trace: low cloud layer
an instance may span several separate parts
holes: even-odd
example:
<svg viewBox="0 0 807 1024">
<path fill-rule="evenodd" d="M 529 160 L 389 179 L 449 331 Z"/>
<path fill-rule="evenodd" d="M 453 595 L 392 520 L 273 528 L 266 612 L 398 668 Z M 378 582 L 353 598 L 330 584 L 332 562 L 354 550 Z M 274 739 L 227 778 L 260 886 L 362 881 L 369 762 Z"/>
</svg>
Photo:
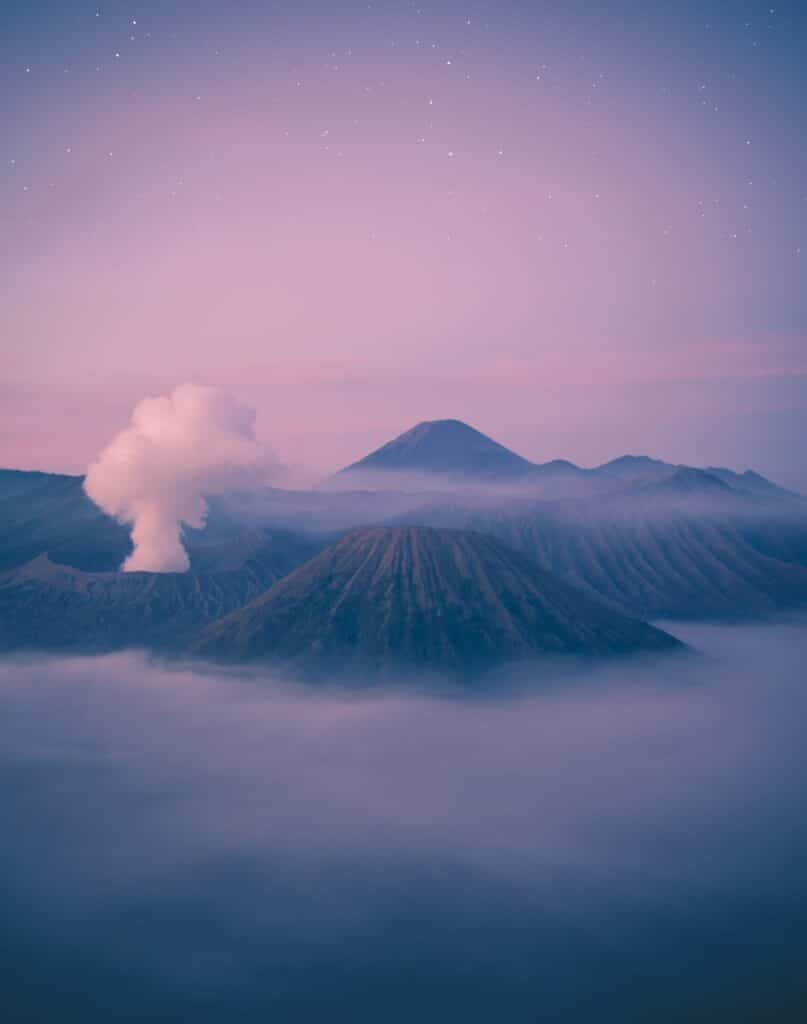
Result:
<svg viewBox="0 0 807 1024">
<path fill-rule="evenodd" d="M 87 471 L 85 489 L 89 497 L 107 513 L 132 526 L 134 550 L 123 566 L 126 571 L 179 572 L 189 569 L 189 560 L 181 539 L 182 523 L 200 529 L 204 524 L 207 508 L 205 498 L 245 485 L 270 466 L 269 454 L 257 444 L 254 433 L 255 411 L 215 388 L 183 383 L 166 396 L 144 399 L 135 407 L 129 426 L 118 434 Z"/>
<path fill-rule="evenodd" d="M 293 687 L 274 677 L 162 665 L 134 656 L 0 661 L 0 797 L 4 805 L 0 941 L 7 952 L 4 1002 L 20 1019 L 229 1022 L 346 1020 L 354 1024 L 561 1020 L 570 1024 L 760 1020 L 800 1021 L 807 1002 L 801 959 L 807 935 L 807 818 L 804 813 L 807 629 L 796 624 L 749 628 L 692 627 L 680 632 L 701 657 L 531 678 L 509 696 L 465 699 Z"/>
</svg>

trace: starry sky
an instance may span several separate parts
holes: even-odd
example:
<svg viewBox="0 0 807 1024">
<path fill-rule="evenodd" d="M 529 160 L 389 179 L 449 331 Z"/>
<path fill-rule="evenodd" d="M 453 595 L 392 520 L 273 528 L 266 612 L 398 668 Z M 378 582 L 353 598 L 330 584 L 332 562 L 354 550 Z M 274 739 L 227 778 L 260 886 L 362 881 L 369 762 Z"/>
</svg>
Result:
<svg viewBox="0 0 807 1024">
<path fill-rule="evenodd" d="M 3 234 L 0 315 L 0 465 L 79 472 L 127 419 L 134 401 L 186 381 L 217 384 L 257 406 L 259 430 L 300 483 L 339 467 L 422 419 L 458 416 L 536 461 L 565 456 L 588 466 L 629 451 L 703 465 L 751 466 L 807 491 L 807 134 L 805 122 L 807 11 L 801 3 L 469 0 L 465 2 L 300 0 L 7 2 L 0 7 L 0 222 Z"/>
</svg>

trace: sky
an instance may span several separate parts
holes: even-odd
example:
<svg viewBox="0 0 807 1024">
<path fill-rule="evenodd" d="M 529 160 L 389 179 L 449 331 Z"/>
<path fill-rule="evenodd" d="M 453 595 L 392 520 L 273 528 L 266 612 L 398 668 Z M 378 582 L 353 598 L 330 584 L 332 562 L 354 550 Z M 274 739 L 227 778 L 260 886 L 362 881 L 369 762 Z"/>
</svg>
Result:
<svg viewBox="0 0 807 1024">
<path fill-rule="evenodd" d="M 588 466 L 630 451 L 701 465 L 751 466 L 807 491 L 803 438 L 807 429 L 807 149 L 803 103 L 807 12 L 800 3 L 492 2 L 338 2 L 43 2 L 28 0 L 0 8 L 0 220 L 4 241 L 0 279 L 0 465 L 80 472 L 127 421 L 134 403 L 185 382 L 215 384 L 257 408 L 257 430 L 302 483 L 348 463 L 421 420 L 457 416 L 536 461 L 563 456 Z"/>
</svg>

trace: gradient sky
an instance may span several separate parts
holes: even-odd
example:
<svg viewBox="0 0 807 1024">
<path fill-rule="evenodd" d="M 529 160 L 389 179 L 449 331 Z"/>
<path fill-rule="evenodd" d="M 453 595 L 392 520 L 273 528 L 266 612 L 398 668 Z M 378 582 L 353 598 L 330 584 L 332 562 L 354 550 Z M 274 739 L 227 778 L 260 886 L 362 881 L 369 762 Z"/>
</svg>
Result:
<svg viewBox="0 0 807 1024">
<path fill-rule="evenodd" d="M 79 471 L 126 421 L 134 401 L 187 380 L 218 384 L 257 406 L 259 431 L 302 481 L 347 463 L 421 419 L 459 416 L 536 461 L 561 456 L 589 465 L 631 450 L 698 464 L 752 466 L 807 490 L 807 231 L 807 135 L 804 111 L 807 14 L 802 3 L 492 2 L 312 2 L 27 2 L 0 8 L 0 220 L 4 240 L 0 311 L 0 465 Z"/>
</svg>

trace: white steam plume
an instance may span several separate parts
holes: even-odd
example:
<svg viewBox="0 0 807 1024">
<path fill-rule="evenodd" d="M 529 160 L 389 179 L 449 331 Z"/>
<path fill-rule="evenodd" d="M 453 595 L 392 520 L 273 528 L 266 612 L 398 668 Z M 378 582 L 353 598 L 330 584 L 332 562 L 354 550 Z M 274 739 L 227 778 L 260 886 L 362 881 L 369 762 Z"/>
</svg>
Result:
<svg viewBox="0 0 807 1024">
<path fill-rule="evenodd" d="M 84 487 L 89 497 L 107 513 L 132 526 L 133 552 L 123 565 L 125 571 L 171 572 L 188 570 L 190 562 L 181 541 L 181 523 L 201 529 L 207 513 L 205 497 L 243 486 L 269 466 L 268 454 L 254 439 L 254 410 L 214 388 L 183 383 L 166 396 L 144 399 L 136 405 L 129 426 L 116 436 L 87 471 Z"/>
</svg>

